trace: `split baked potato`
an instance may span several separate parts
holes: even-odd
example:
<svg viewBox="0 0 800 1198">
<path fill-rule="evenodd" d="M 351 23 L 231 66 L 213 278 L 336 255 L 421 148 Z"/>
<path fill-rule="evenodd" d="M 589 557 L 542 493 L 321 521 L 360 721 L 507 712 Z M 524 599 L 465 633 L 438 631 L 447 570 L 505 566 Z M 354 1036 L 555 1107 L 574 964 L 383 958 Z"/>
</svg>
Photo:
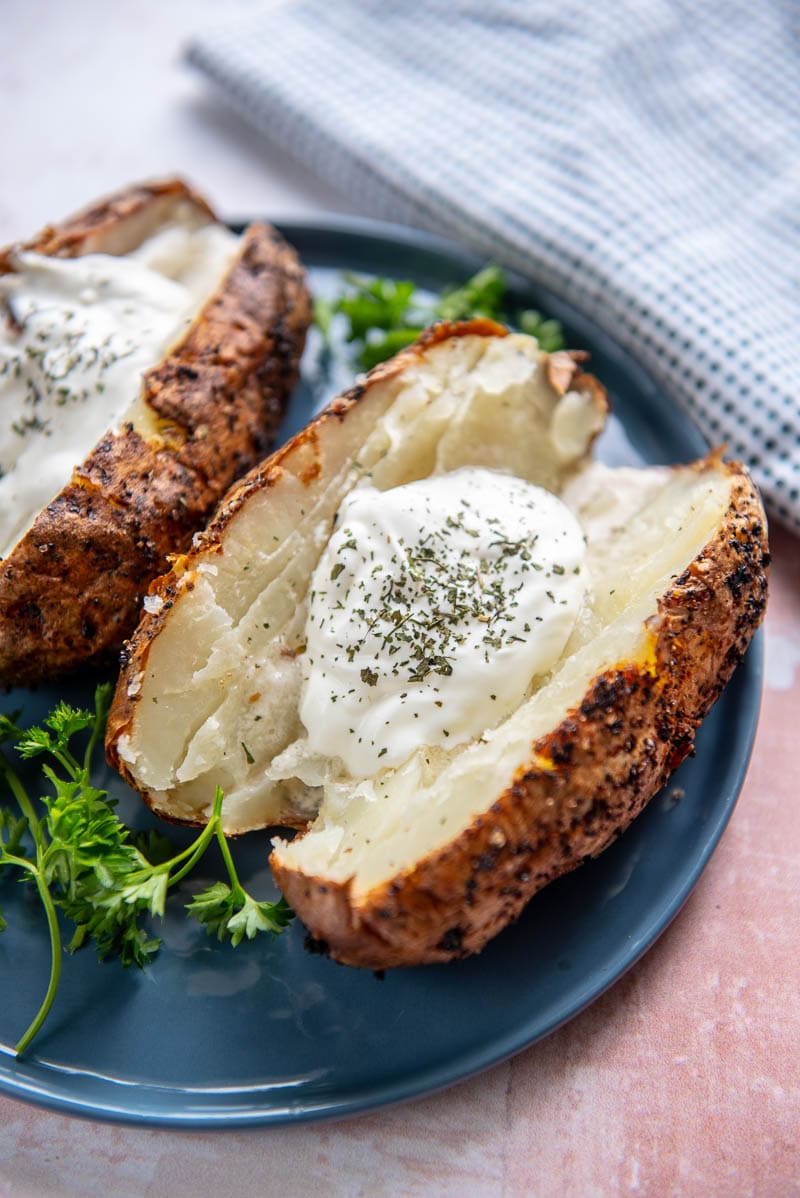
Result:
<svg viewBox="0 0 800 1198">
<path fill-rule="evenodd" d="M 294 840 L 276 839 L 270 863 L 279 886 L 310 931 L 338 961 L 373 968 L 446 960 L 477 951 L 514 917 L 541 886 L 603 849 L 625 828 L 691 750 L 695 729 L 726 683 L 762 617 L 766 601 L 768 553 L 765 518 L 757 492 L 743 467 L 715 453 L 686 467 L 612 470 L 591 462 L 591 447 L 607 416 L 606 392 L 571 353 L 541 354 L 534 340 L 485 321 L 437 326 L 334 403 L 230 492 L 210 526 L 151 588 L 143 620 L 127 648 L 108 727 L 108 757 L 160 817 L 197 824 L 208 817 L 216 783 L 225 788 L 224 821 L 229 834 L 279 824 L 303 830 Z M 322 594 L 331 611 L 357 611 L 336 597 L 345 564 L 328 554 L 356 548 L 354 502 L 366 495 L 372 505 L 430 479 L 460 487 L 468 509 L 466 471 L 478 471 L 498 488 L 510 478 L 554 494 L 579 533 L 588 581 L 567 634 L 510 708 L 492 711 L 496 693 L 473 696 L 484 720 L 473 734 L 451 737 L 448 727 L 397 762 L 377 751 L 374 766 L 355 771 L 345 741 L 362 726 L 338 729 L 336 702 L 358 692 L 358 682 L 309 710 L 310 646 L 319 644 L 311 619 Z M 493 576 L 511 556 L 534 567 L 548 601 L 567 604 L 557 587 L 582 570 L 578 557 L 541 560 L 503 530 L 477 567 L 462 550 L 463 568 L 484 596 L 495 594 Z M 443 688 L 452 662 L 428 653 L 427 628 L 405 639 L 426 667 L 411 677 L 442 690 L 434 705 L 446 720 L 459 695 Z M 461 594 L 453 586 L 430 624 L 446 623 Z M 359 670 L 369 704 L 383 663 Z M 396 709 L 385 734 L 389 746 L 408 731 Z M 430 592 L 433 552 L 425 554 L 416 581 Z M 326 724 L 342 751 L 319 752 Z M 397 581 L 379 576 L 381 595 L 398 596 Z M 366 641 L 340 646 L 351 666 Z M 478 605 L 476 619 L 491 627 L 496 612 Z M 441 512 L 441 532 L 459 523 Z M 484 514 L 476 503 L 471 537 Z M 393 625 L 405 626 L 406 608 Z"/>
<path fill-rule="evenodd" d="M 168 554 L 185 549 L 230 485 L 265 454 L 296 380 L 311 308 L 303 271 L 294 252 L 268 225 L 254 224 L 240 238 L 218 223 L 207 203 L 179 180 L 128 187 L 30 240 L 0 251 L 0 661 L 0 684 L 29 683 L 112 657 L 135 626 L 147 584 L 167 567 Z"/>
</svg>

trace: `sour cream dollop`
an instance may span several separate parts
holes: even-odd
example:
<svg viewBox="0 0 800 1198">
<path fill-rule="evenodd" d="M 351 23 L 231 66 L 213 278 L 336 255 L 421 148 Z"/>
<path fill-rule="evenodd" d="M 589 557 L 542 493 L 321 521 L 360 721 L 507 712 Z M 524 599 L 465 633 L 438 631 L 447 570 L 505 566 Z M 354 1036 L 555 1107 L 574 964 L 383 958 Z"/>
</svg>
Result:
<svg viewBox="0 0 800 1198">
<path fill-rule="evenodd" d="M 381 492 L 366 483 L 351 491 L 340 507 L 336 526 L 312 578 L 306 633 L 300 715 L 309 735 L 309 751 L 340 758 L 351 776 L 364 778 L 404 762 L 420 745 L 452 747 L 477 737 L 520 705 L 534 678 L 547 672 L 558 660 L 577 620 L 588 586 L 584 538 L 578 521 L 558 497 L 521 479 L 483 468 L 467 467 Z"/>
</svg>

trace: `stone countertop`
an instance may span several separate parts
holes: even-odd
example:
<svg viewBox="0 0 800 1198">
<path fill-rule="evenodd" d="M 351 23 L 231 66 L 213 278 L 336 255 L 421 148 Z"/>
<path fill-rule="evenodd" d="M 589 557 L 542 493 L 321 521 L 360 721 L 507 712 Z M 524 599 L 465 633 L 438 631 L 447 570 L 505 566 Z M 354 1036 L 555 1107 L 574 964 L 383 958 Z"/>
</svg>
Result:
<svg viewBox="0 0 800 1198">
<path fill-rule="evenodd" d="M 180 1132 L 121 1127 L 68 1118 L 0 1097 L 0 1197 L 186 1195 L 226 1192 L 239 1195 L 437 1195 L 502 1198 L 532 1195 L 763 1195 L 768 1198 L 800 1193 L 800 951 L 800 824 L 793 752 L 800 728 L 800 541 L 776 527 L 771 602 L 766 624 L 766 688 L 754 756 L 742 796 L 721 844 L 682 913 L 647 956 L 593 1006 L 543 1043 L 443 1094 L 347 1122 L 228 1133 Z M 179 61 L 184 35 L 220 17 L 213 0 L 105 4 L 84 0 L 69 5 L 37 0 L 5 0 L 0 43 L 0 101 L 4 114 L 4 179 L 0 200 L 0 243 L 23 235 L 125 181 L 176 170 L 199 181 L 225 215 L 305 216 L 354 207 L 240 124 Z M 228 0 L 224 12 L 253 8 L 251 0 Z"/>
</svg>

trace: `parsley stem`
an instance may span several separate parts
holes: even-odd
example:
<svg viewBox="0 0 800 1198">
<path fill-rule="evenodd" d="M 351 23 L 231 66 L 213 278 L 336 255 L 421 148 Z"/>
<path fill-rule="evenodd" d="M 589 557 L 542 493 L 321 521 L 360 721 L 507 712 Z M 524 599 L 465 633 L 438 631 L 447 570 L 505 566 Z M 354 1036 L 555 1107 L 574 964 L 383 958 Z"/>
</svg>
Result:
<svg viewBox="0 0 800 1198">
<path fill-rule="evenodd" d="M 51 894 L 41 870 L 32 866 L 30 862 L 14 861 L 32 874 L 46 914 L 50 941 L 51 956 L 50 975 L 47 991 L 35 1018 L 15 1047 L 16 1057 L 22 1056 L 44 1023 L 52 1007 L 59 984 L 61 971 L 61 939 L 55 906 Z"/>
<path fill-rule="evenodd" d="M 60 763 L 73 781 L 77 781 L 81 772 L 81 768 L 73 756 L 66 749 L 62 750 L 54 747 L 51 751 L 56 760 Z"/>
<path fill-rule="evenodd" d="M 2 847 L 0 853 L 4 865 L 13 868 L 19 868 L 35 876 L 37 868 L 29 859 L 20 857 Z"/>
<path fill-rule="evenodd" d="M 4 841 L 0 829 L 0 865 L 5 863 L 10 864 L 16 864 L 14 860 L 17 851 L 20 847 L 23 836 L 27 827 L 27 821 L 23 818 L 12 832 L 9 841 Z"/>
<path fill-rule="evenodd" d="M 169 877 L 168 885 L 172 887 L 182 880 L 194 867 L 198 860 L 202 857 L 214 835 L 216 824 L 216 817 L 213 816 L 193 845 L 173 859 L 167 864 L 170 868 L 188 854 L 190 854 L 182 868 Z"/>
<path fill-rule="evenodd" d="M 95 697 L 95 717 L 91 727 L 91 734 L 84 753 L 83 767 L 88 775 L 95 747 L 104 732 L 110 703 L 111 688 L 109 684 L 96 688 Z"/>
<path fill-rule="evenodd" d="M 40 822 L 36 815 L 32 804 L 16 772 L 3 754 L 0 754 L 0 769 L 22 812 L 27 822 L 38 852 L 43 851 L 44 847 Z"/>
<path fill-rule="evenodd" d="M 216 822 L 216 834 L 218 842 L 229 877 L 231 885 L 232 898 L 235 905 L 244 902 L 245 894 L 237 873 L 226 837 L 219 818 Z"/>
<path fill-rule="evenodd" d="M 215 834 L 219 825 L 223 794 L 219 785 L 216 789 L 212 814 L 207 824 L 196 841 L 181 853 L 174 857 L 163 867 L 169 874 L 168 886 L 172 887 L 182 880 L 194 867 L 198 860 L 202 857 Z M 188 856 L 184 866 L 173 875 L 171 873 L 173 866 Z"/>
<path fill-rule="evenodd" d="M 48 1015 L 53 1004 L 60 980 L 61 966 L 61 939 L 55 906 L 42 867 L 46 849 L 40 820 L 36 816 L 33 806 L 16 772 L 4 756 L 0 754 L 0 769 L 28 824 L 36 849 L 36 863 L 4 853 L 3 857 L 6 864 L 19 867 L 31 875 L 35 883 L 46 914 L 51 951 L 50 974 L 47 990 L 36 1016 L 16 1046 L 14 1051 L 18 1057 L 24 1053 L 40 1029 Z"/>
</svg>

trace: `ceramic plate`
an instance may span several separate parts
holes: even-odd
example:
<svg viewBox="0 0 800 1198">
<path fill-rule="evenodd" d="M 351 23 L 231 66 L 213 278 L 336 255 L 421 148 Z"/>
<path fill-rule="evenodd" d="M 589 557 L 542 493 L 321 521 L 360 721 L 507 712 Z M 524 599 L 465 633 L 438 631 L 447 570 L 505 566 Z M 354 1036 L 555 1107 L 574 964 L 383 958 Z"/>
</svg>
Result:
<svg viewBox="0 0 800 1198">
<path fill-rule="evenodd" d="M 32 889 L 7 880 L 0 887 L 0 904 L 10 925 L 0 940 L 0 1088 L 15 1097 L 86 1116 L 152 1124 L 207 1127 L 287 1122 L 353 1114 L 430 1092 L 480 1071 L 531 1044 L 571 1018 L 620 977 L 656 939 L 684 903 L 726 825 L 741 787 L 754 735 L 761 688 L 761 642 L 758 638 L 697 737 L 697 751 L 620 840 L 599 858 L 536 895 L 517 924 L 500 935 L 479 957 L 453 964 L 389 972 L 383 980 L 307 953 L 299 924 L 275 941 L 222 947 L 182 917 L 178 902 L 164 924 L 162 952 L 146 972 L 123 971 L 116 963 L 99 964 L 88 950 L 65 960 L 58 998 L 50 1018 L 25 1061 L 15 1061 L 11 1047 L 37 1008 L 47 981 L 48 947 L 44 920 Z M 598 448 L 610 464 L 667 463 L 690 459 L 705 449 L 699 436 L 641 369 L 588 318 L 531 282 L 515 279 L 512 303 L 539 308 L 563 321 L 569 345 L 591 350 L 592 368 L 610 390 L 615 415 Z M 480 264 L 445 242 L 411 231 L 359 220 L 283 226 L 307 265 L 315 292 L 335 293 L 342 268 L 411 278 L 432 290 L 462 280 Z M 283 432 L 293 432 L 342 382 L 320 369 L 313 344 Z M 267 837 L 257 833 L 238 843 L 237 858 L 251 890 L 262 898 L 274 894 L 266 862 Z M 101 783 L 119 798 L 122 817 L 139 828 L 152 819 L 121 781 L 103 768 Z M 25 718 L 39 719 L 65 687 L 9 695 L 5 709 L 24 706 Z M 86 678 L 65 691 L 72 700 L 89 703 L 95 679 Z"/>
</svg>

